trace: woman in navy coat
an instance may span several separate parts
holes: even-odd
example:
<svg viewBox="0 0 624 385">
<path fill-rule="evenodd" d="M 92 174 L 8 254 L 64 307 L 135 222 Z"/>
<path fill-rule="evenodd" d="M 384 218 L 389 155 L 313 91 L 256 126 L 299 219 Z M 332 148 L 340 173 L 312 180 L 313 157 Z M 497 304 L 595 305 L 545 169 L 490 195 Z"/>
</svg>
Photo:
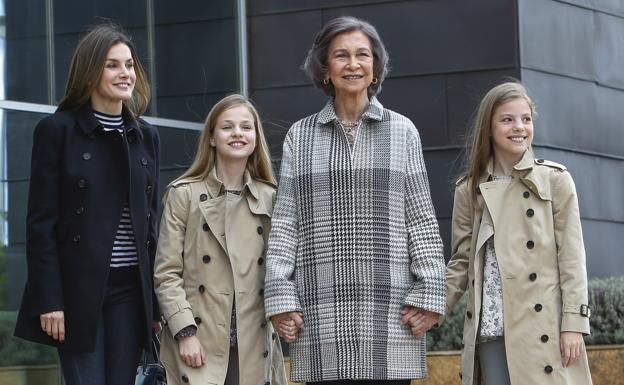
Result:
<svg viewBox="0 0 624 385">
<path fill-rule="evenodd" d="M 142 349 L 149 346 L 152 327 L 158 328 L 159 311 L 153 292 L 153 263 L 155 252 L 155 223 L 158 209 L 159 139 L 156 129 L 139 118 L 147 107 L 150 95 L 149 86 L 130 39 L 118 26 L 107 24 L 95 27 L 79 42 L 72 59 L 66 92 L 56 112 L 40 121 L 34 132 L 27 220 L 27 250 L 28 276 L 15 333 L 17 337 L 58 347 L 62 369 L 67 385 L 132 385 Z"/>
</svg>

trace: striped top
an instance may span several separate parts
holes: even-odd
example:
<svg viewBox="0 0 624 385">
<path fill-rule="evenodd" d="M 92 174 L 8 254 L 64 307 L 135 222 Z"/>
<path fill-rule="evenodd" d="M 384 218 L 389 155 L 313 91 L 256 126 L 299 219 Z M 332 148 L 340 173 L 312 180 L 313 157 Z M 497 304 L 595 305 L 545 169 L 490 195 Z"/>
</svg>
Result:
<svg viewBox="0 0 624 385">
<path fill-rule="evenodd" d="M 124 206 L 113 244 L 110 266 L 111 267 L 109 283 L 116 282 L 120 284 L 128 283 L 128 274 L 137 269 L 138 265 L 137 251 L 131 218 L 129 203 L 127 201 Z M 108 115 L 94 110 L 94 115 L 101 124 L 104 132 L 115 132 L 121 134 L 124 132 L 123 120 L 121 115 Z"/>
</svg>

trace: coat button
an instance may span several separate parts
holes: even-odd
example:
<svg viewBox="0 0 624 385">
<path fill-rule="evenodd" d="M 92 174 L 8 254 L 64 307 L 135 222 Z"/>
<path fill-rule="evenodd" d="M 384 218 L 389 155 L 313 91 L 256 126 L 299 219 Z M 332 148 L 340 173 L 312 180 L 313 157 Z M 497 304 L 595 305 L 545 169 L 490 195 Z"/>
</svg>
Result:
<svg viewBox="0 0 624 385">
<path fill-rule="evenodd" d="M 526 212 L 527 217 L 533 217 L 534 215 L 534 210 L 529 208 Z"/>
<path fill-rule="evenodd" d="M 86 187 L 87 185 L 87 184 L 86 180 L 81 178 L 81 179 L 78 180 L 77 184 L 78 188 L 82 189 Z"/>
<path fill-rule="evenodd" d="M 86 152 L 82 154 L 82 158 L 85 160 L 90 160 L 92 156 L 91 155 L 89 152 Z"/>
<path fill-rule="evenodd" d="M 527 240 L 526 247 L 529 249 L 533 249 L 534 247 L 534 242 L 531 240 L 529 240 L 528 242 Z"/>
<path fill-rule="evenodd" d="M 257 233 L 260 235 L 264 234 L 263 233 L 263 228 L 262 226 L 258 226 L 257 229 Z"/>
<path fill-rule="evenodd" d="M 547 364 L 544 368 L 544 370 L 547 374 L 551 374 L 553 370 L 552 366 L 548 365 Z"/>
<path fill-rule="evenodd" d="M 272 338 L 274 341 L 277 337 L 277 335 L 274 331 L 272 334 Z"/>
<path fill-rule="evenodd" d="M 76 214 L 79 215 L 83 214 L 85 210 L 86 209 L 82 206 L 81 206 L 76 209 Z"/>
<path fill-rule="evenodd" d="M 546 343 L 549 339 L 548 335 L 542 335 L 540 338 L 543 343 Z"/>
<path fill-rule="evenodd" d="M 262 296 L 264 295 L 264 288 L 261 288 L 259 291 L 259 295 Z"/>
<path fill-rule="evenodd" d="M 148 194 L 149 195 L 152 191 L 152 187 L 151 185 L 147 185 L 146 188 L 146 194 Z"/>
<path fill-rule="evenodd" d="M 183 382 L 188 383 L 189 381 L 189 380 L 188 376 L 184 375 L 182 375 L 181 378 Z"/>
<path fill-rule="evenodd" d="M 466 314 L 467 318 L 471 319 L 472 318 L 472 314 L 469 310 Z"/>
<path fill-rule="evenodd" d="M 536 312 L 540 312 L 542 309 L 543 308 L 541 304 L 536 304 L 534 307 L 534 309 Z"/>
<path fill-rule="evenodd" d="M 146 243 L 146 248 L 149 248 L 150 246 L 150 240 L 147 240 Z"/>
<path fill-rule="evenodd" d="M 529 274 L 529 280 L 531 281 L 535 281 L 537 277 L 537 274 L 536 273 L 533 273 Z"/>
<path fill-rule="evenodd" d="M 529 198 L 530 196 L 530 195 L 529 191 L 525 191 L 523 194 L 524 199 L 525 198 Z"/>
<path fill-rule="evenodd" d="M 148 163 L 146 158 L 142 157 L 144 158 L 141 158 L 141 163 L 143 166 L 147 166 Z"/>
<path fill-rule="evenodd" d="M 128 138 L 128 142 L 131 143 L 135 142 L 134 141 L 134 137 L 133 136 L 129 136 Z"/>
<path fill-rule="evenodd" d="M 146 219 L 149 220 L 150 220 L 151 216 L 151 213 L 147 213 Z"/>
<path fill-rule="evenodd" d="M 201 194 L 200 197 L 200 201 L 204 202 L 205 201 L 208 199 L 207 194 Z"/>
<path fill-rule="evenodd" d="M 268 351 L 265 350 L 263 353 L 263 357 L 266 357 L 264 358 L 268 357 Z"/>
<path fill-rule="evenodd" d="M 73 241 L 77 243 L 80 242 L 81 236 L 78 234 L 77 234 L 73 236 Z"/>
<path fill-rule="evenodd" d="M 204 231 L 209 231 L 209 227 L 207 223 L 204 223 L 202 227 Z"/>
<path fill-rule="evenodd" d="M 542 164 L 540 163 L 544 163 L 544 159 L 537 159 L 536 162 Z M 552 367 L 551 370 L 552 372 Z"/>
<path fill-rule="evenodd" d="M 205 263 L 209 263 L 211 259 L 212 258 L 208 255 L 204 255 L 202 258 L 203 262 Z"/>
<path fill-rule="evenodd" d="M 270 385 L 270 383 L 271 382 L 267 381 L 263 384 L 266 385 Z"/>
<path fill-rule="evenodd" d="M 474 286 L 474 280 L 473 278 L 471 282 L 472 286 L 473 288 Z"/>
<path fill-rule="evenodd" d="M 476 189 L 476 193 L 479 195 L 481 195 L 481 192 L 480 187 L 477 187 Z"/>
<path fill-rule="evenodd" d="M 261 328 L 265 328 L 267 325 L 267 321 L 264 321 L 260 324 Z"/>
<path fill-rule="evenodd" d="M 258 260 L 258 265 L 262 265 L 264 262 L 264 260 L 261 256 Z"/>
<path fill-rule="evenodd" d="M 201 318 L 199 317 L 195 317 L 194 320 L 197 325 L 200 325 L 202 322 Z"/>
<path fill-rule="evenodd" d="M 200 293 L 204 293 L 205 291 L 205 287 L 204 285 L 200 285 L 198 289 Z"/>
</svg>

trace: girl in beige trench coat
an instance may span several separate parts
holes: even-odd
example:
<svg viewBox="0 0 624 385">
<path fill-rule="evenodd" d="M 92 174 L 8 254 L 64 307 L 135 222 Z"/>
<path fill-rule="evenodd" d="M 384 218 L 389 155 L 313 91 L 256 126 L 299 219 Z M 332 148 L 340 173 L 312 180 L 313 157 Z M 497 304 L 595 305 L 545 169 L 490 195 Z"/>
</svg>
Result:
<svg viewBox="0 0 624 385">
<path fill-rule="evenodd" d="M 249 101 L 240 95 L 231 95 L 218 102 L 208 114 L 194 162 L 184 174 L 169 185 L 161 225 L 155 264 L 155 289 L 166 324 L 161 347 L 161 358 L 167 372 L 168 384 L 266 385 L 287 383 L 279 339 L 265 318 L 263 291 L 265 270 L 264 261 L 275 190 L 268 150 L 257 111 Z"/>
<path fill-rule="evenodd" d="M 574 182 L 564 166 L 541 159 L 535 159 L 532 152 L 534 106 L 523 87 L 517 83 L 504 83 L 492 89 L 483 99 L 477 114 L 469 160 L 464 176 L 457 183 L 454 200 L 452 242 L 452 258 L 447 267 L 448 309 L 452 308 L 466 290 L 469 296 L 463 331 L 462 385 L 536 385 L 588 385 L 592 384 L 582 336 L 589 333 L 589 310 L 587 306 L 587 285 L 584 247 Z"/>
</svg>

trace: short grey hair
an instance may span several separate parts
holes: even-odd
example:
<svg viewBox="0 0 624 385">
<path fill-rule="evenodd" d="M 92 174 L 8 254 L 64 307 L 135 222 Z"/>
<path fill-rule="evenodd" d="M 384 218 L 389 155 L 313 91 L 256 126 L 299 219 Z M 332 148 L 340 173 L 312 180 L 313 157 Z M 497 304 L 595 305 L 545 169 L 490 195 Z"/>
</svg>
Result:
<svg viewBox="0 0 624 385">
<path fill-rule="evenodd" d="M 377 79 L 377 84 L 371 84 L 368 88 L 368 96 L 369 98 L 381 92 L 382 84 L 388 72 L 388 67 L 389 57 L 384 45 L 375 27 L 366 21 L 349 16 L 342 16 L 329 21 L 323 27 L 317 35 L 304 63 L 303 68 L 316 87 L 324 91 L 327 95 L 334 96 L 335 92 L 333 84 L 323 84 L 328 68 L 327 63 L 329 47 L 332 41 L 337 35 L 354 31 L 359 31 L 366 35 L 371 43 L 373 58 L 373 77 Z"/>
</svg>

